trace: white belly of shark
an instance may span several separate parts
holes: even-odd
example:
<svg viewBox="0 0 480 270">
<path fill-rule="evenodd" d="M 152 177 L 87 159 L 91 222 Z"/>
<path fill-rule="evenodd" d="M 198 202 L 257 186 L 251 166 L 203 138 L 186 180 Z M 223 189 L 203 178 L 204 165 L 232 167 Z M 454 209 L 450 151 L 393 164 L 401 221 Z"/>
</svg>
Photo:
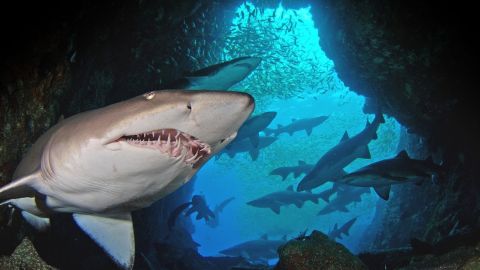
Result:
<svg viewBox="0 0 480 270">
<path fill-rule="evenodd" d="M 161 90 L 149 93 L 99 109 L 81 113 L 61 121 L 51 128 L 38 139 L 22 160 L 15 172 L 13 181 L 0 189 L 0 200 L 2 204 L 8 203 L 21 209 L 23 215 L 30 224 L 39 229 L 49 228 L 49 215 L 56 212 L 72 213 L 75 221 L 88 235 L 106 251 L 117 264 L 126 269 L 132 269 L 135 251 L 131 211 L 143 208 L 174 191 L 189 180 L 207 160 L 234 139 L 240 127 L 253 111 L 254 101 L 250 95 L 238 92 L 216 91 Z"/>
</svg>

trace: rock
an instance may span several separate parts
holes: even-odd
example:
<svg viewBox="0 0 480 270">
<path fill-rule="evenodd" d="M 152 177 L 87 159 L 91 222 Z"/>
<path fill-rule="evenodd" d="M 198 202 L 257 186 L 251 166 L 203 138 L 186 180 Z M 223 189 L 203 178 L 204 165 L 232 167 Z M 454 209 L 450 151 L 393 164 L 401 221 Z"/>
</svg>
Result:
<svg viewBox="0 0 480 270">
<path fill-rule="evenodd" d="M 39 256 L 34 247 L 32 243 L 28 238 L 24 238 L 21 243 L 10 256 L 6 256 L 0 257 L 0 269 L 18 270 L 23 269 L 48 270 L 55 269 L 44 262 Z"/>
<path fill-rule="evenodd" d="M 279 249 L 280 259 L 274 270 L 313 270 L 317 269 L 326 270 L 348 270 L 367 269 L 367 267 L 356 257 L 352 254 L 342 245 L 331 240 L 324 234 L 314 230 L 310 236 L 303 238 L 299 238 L 290 241 Z"/>
</svg>

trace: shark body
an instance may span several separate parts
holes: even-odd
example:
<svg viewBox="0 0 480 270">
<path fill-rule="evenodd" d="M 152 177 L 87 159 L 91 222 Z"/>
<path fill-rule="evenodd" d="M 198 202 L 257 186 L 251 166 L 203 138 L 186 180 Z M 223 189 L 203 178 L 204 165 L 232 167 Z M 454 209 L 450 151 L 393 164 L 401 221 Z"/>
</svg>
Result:
<svg viewBox="0 0 480 270">
<path fill-rule="evenodd" d="M 259 132 L 263 131 L 273 120 L 276 116 L 276 112 L 266 112 L 264 113 L 250 117 L 242 126 L 239 130 L 235 141 L 239 141 L 249 139 L 252 145 L 257 148 L 259 144 Z"/>
<path fill-rule="evenodd" d="M 350 229 L 356 221 L 357 219 L 356 217 L 348 221 L 339 228 L 337 222 L 334 226 L 333 230 L 332 230 L 328 233 L 328 237 L 333 240 L 337 239 L 342 239 L 342 234 L 346 236 L 349 236 L 349 231 Z"/>
<path fill-rule="evenodd" d="M 254 101 L 250 95 L 238 92 L 164 90 L 150 92 L 134 98 L 98 109 L 77 114 L 61 121 L 51 128 L 38 139 L 24 157 L 15 171 L 13 181 L 0 189 L 0 202 L 10 204 L 20 208 L 27 221 L 38 228 L 45 228 L 48 224 L 48 217 L 55 213 L 72 213 L 75 221 L 92 239 L 104 249 L 119 266 L 129 270 L 133 267 L 134 249 L 134 238 L 130 212 L 146 207 L 175 190 L 188 181 L 209 158 L 233 140 L 238 129 L 253 111 Z"/>
<path fill-rule="evenodd" d="M 292 119 L 291 123 L 285 126 L 283 126 L 279 124 L 276 129 L 270 129 L 266 130 L 267 135 L 274 134 L 274 136 L 277 136 L 283 133 L 287 133 L 291 136 L 292 135 L 296 132 L 304 130 L 308 136 L 309 135 L 311 134 L 314 128 L 320 125 L 326 120 L 328 119 L 328 116 L 320 116 L 318 117 L 309 118 L 301 119 Z"/>
<path fill-rule="evenodd" d="M 279 191 L 271 193 L 254 200 L 247 202 L 247 204 L 255 207 L 262 208 L 268 208 L 272 210 L 275 214 L 280 214 L 280 207 L 293 204 L 299 208 L 303 207 L 304 203 L 307 201 L 311 201 L 314 203 L 318 203 L 318 199 L 321 198 L 326 201 L 328 201 L 328 199 L 323 198 L 323 194 L 315 194 L 307 192 L 298 192 L 294 191 L 292 186 L 290 186 L 285 190 Z"/>
<path fill-rule="evenodd" d="M 234 158 L 238 153 L 244 153 L 248 152 L 251 157 L 253 161 L 257 160 L 261 149 L 265 148 L 269 146 L 274 143 L 278 139 L 275 137 L 267 137 L 261 136 L 263 137 L 259 137 L 259 142 L 258 147 L 254 147 L 250 141 L 250 140 L 233 141 L 230 145 L 217 155 L 217 159 L 225 152 L 230 158 Z"/>
<path fill-rule="evenodd" d="M 370 193 L 370 189 L 362 187 L 347 187 L 349 186 L 341 187 L 337 187 L 335 186 L 331 189 L 336 189 L 337 195 L 332 201 L 319 211 L 317 215 L 325 215 L 336 211 L 341 212 L 349 212 L 347 206 L 353 203 L 361 201 L 361 195 Z"/>
<path fill-rule="evenodd" d="M 263 235 L 260 239 L 244 242 L 221 251 L 218 253 L 230 256 L 239 256 L 244 258 L 254 263 L 260 262 L 266 264 L 268 260 L 278 258 L 278 253 L 277 251 L 280 246 L 286 243 L 286 237 L 278 240 L 268 239 L 267 235 Z"/>
<path fill-rule="evenodd" d="M 254 71 L 256 67 L 260 64 L 262 58 L 256 57 L 240 57 L 232 60 L 207 67 L 185 75 L 185 76 L 169 84 L 165 85 L 165 88 L 174 89 L 199 90 L 203 89 L 220 90 L 228 89 L 245 78 Z"/>
<path fill-rule="evenodd" d="M 214 216 L 215 217 L 206 221 L 207 225 L 213 228 L 218 227 L 220 223 L 220 215 L 223 211 L 225 207 L 229 204 L 236 198 L 232 197 L 229 197 L 231 198 L 226 199 L 216 206 L 213 211 Z"/>
<path fill-rule="evenodd" d="M 396 157 L 376 162 L 361 168 L 353 172 L 342 177 L 338 182 L 339 183 L 362 187 L 373 187 L 377 194 L 384 200 L 388 200 L 390 191 L 391 185 L 395 184 L 414 183 L 420 184 L 427 179 L 437 177 L 442 174 L 442 168 L 434 163 L 431 159 L 421 160 L 411 159 L 405 151 L 401 151 Z"/>
<path fill-rule="evenodd" d="M 302 174 L 307 174 L 313 168 L 313 164 L 307 164 L 305 161 L 299 160 L 297 166 L 292 166 L 280 167 L 275 169 L 270 172 L 270 175 L 277 175 L 282 177 L 282 180 L 285 180 L 288 176 L 290 174 L 294 174 L 292 175 L 296 178 L 298 177 Z"/>
<path fill-rule="evenodd" d="M 191 203 L 191 207 L 186 211 L 185 215 L 188 216 L 196 212 L 197 213 L 196 218 L 196 220 L 204 219 L 207 223 L 210 219 L 215 219 L 215 215 L 214 213 L 208 206 L 203 196 L 198 195 L 194 195 L 192 198 Z"/>
<path fill-rule="evenodd" d="M 382 114 L 377 114 L 372 124 L 367 121 L 366 127 L 361 132 L 351 138 L 346 131 L 340 142 L 324 154 L 315 165 L 313 169 L 301 180 L 297 188 L 298 191 L 309 190 L 313 189 L 322 185 L 328 181 L 336 181 L 347 173 L 342 169 L 358 158 L 371 158 L 370 152 L 368 148 L 368 143 L 372 140 L 377 138 L 377 130 L 380 124 L 385 122 Z"/>
</svg>

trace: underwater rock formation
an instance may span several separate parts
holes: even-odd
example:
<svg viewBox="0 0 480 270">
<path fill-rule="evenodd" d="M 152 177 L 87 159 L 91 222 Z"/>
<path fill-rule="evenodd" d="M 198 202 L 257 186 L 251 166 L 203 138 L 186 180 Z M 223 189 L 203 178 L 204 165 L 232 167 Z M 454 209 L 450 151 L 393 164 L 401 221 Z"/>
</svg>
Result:
<svg viewBox="0 0 480 270">
<path fill-rule="evenodd" d="M 34 247 L 32 243 L 29 239 L 25 237 L 21 243 L 10 256 L 4 256 L 0 257 L 0 269 L 18 270 L 23 269 L 48 270 L 53 270 L 56 269 L 46 264 L 39 256 Z"/>
<path fill-rule="evenodd" d="M 331 240 L 324 234 L 317 231 L 313 231 L 310 236 L 305 237 L 289 241 L 283 246 L 279 248 L 280 259 L 275 269 L 276 270 L 308 270 L 317 269 L 354 270 L 367 269 L 365 265 L 357 258 L 353 255 L 342 245 Z"/>
</svg>

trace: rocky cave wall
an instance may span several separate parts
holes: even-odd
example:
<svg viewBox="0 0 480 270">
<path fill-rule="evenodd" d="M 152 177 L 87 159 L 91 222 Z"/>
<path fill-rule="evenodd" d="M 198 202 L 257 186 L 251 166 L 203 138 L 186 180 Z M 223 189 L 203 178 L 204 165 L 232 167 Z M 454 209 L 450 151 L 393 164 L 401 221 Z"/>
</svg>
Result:
<svg viewBox="0 0 480 270">
<path fill-rule="evenodd" d="M 150 90 L 161 89 L 163 84 L 173 80 L 185 73 L 218 62 L 225 30 L 224 17 L 233 15 L 223 10 L 229 5 L 220 5 L 215 1 L 82 1 L 73 6 L 69 3 L 53 2 L 32 3 L 26 7 L 23 3 L 13 3 L 5 8 L 11 15 L 1 17 L 1 29 L 7 38 L 3 44 L 0 54 L 0 186 L 11 181 L 15 168 L 23 155 L 37 138 L 63 116 L 67 117 L 80 112 L 100 107 L 141 94 Z M 133 218 L 144 221 L 136 223 L 138 251 L 150 250 L 154 242 L 164 238 L 167 233 L 165 223 L 171 210 L 181 203 L 188 201 L 192 195 L 193 185 L 188 185 L 153 207 L 135 214 Z M 2 253 L 10 253 L 19 242 L 24 231 L 17 222 L 14 229 L 8 224 L 11 217 L 6 207 L 2 207 L 0 218 L 0 237 L 2 241 Z M 70 258 L 67 253 L 59 264 L 67 263 Z M 179 242 L 190 240 L 175 240 Z"/>
<path fill-rule="evenodd" d="M 414 1 L 335 1 L 314 1 L 312 11 L 321 37 L 320 46 L 335 63 L 335 68 L 343 82 L 356 92 L 376 100 L 384 113 L 394 117 L 408 129 L 404 146 L 414 158 L 424 158 L 432 154 L 437 163 L 442 161 L 446 174 L 439 186 L 426 184 L 419 187 L 407 185 L 398 186 L 394 190 L 395 196 L 386 204 L 384 216 L 373 222 L 381 226 L 369 249 L 380 249 L 409 246 L 410 236 L 433 242 L 438 241 L 445 236 L 477 228 L 479 208 L 477 175 L 478 153 L 479 121 L 472 116 L 478 114 L 478 109 L 471 90 L 475 88 L 474 74 L 476 45 L 469 30 L 473 22 L 474 15 L 468 6 Z"/>
</svg>

